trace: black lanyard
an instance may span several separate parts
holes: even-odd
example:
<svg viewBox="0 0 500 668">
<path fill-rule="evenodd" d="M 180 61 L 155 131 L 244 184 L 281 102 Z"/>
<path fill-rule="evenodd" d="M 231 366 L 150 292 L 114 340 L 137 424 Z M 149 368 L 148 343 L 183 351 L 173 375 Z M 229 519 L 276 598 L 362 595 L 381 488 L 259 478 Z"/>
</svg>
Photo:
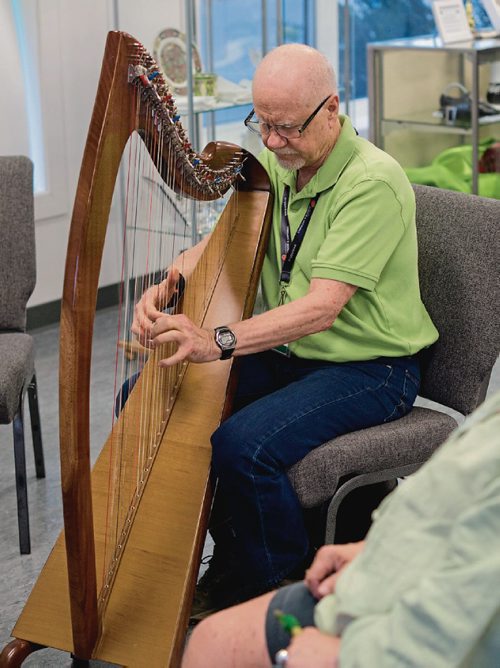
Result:
<svg viewBox="0 0 500 668">
<path fill-rule="evenodd" d="M 320 195 L 318 192 L 310 201 L 307 210 L 302 220 L 292 241 L 288 214 L 288 204 L 290 187 L 286 184 L 283 195 L 281 213 L 281 250 L 282 266 L 280 278 L 281 285 L 290 283 L 290 278 L 293 265 L 305 235 L 309 223 Z"/>
</svg>

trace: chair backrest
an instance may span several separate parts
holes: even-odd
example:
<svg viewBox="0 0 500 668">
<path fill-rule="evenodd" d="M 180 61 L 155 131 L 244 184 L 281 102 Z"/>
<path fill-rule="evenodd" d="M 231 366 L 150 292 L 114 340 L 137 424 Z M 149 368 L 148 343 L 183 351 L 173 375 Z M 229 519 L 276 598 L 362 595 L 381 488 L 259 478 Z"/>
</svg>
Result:
<svg viewBox="0 0 500 668">
<path fill-rule="evenodd" d="M 26 304 L 34 289 L 36 277 L 36 260 L 34 222 L 33 165 L 29 158 L 22 156 L 0 156 L 0 330 L 24 330 L 26 323 Z"/>
<path fill-rule="evenodd" d="M 422 357 L 423 367 L 421 396 L 450 407 L 464 414 L 470 413 L 482 401 L 485 385 L 500 351 L 500 201 L 426 186 L 415 186 L 420 281 L 422 298 L 440 334 L 440 339 Z"/>
</svg>

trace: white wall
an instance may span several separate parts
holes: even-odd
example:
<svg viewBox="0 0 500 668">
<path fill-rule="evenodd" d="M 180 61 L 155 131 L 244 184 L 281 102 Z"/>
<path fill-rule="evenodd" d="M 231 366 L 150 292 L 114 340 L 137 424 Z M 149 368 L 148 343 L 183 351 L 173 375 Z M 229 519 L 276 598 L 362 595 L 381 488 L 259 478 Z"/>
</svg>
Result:
<svg viewBox="0 0 500 668">
<path fill-rule="evenodd" d="M 116 4 L 116 13 L 120 29 L 133 35 L 152 53 L 155 38 L 164 28 L 175 28 L 185 33 L 185 17 L 184 0 L 148 0 L 142 4 L 134 0 L 118 0 Z"/>
<path fill-rule="evenodd" d="M 39 15 L 41 71 L 40 75 L 42 106 L 47 142 L 45 146 L 47 161 L 49 202 L 45 203 L 43 196 L 36 196 L 37 285 L 29 305 L 45 303 L 60 298 L 62 289 L 67 240 L 73 203 L 86 136 L 96 91 L 105 39 L 111 24 L 111 14 L 107 3 L 91 0 L 86 3 L 68 2 L 61 0 L 42 0 Z"/>
</svg>

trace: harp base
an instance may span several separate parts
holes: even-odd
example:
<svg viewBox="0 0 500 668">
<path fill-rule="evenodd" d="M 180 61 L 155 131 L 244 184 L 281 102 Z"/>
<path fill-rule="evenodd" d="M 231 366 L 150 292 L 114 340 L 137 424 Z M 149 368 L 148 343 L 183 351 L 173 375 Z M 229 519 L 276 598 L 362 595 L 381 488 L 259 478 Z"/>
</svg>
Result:
<svg viewBox="0 0 500 668">
<path fill-rule="evenodd" d="M 0 668 L 16 668 L 22 665 L 23 661 L 32 653 L 46 647 L 44 646 L 16 638 L 6 645 L 0 655 Z"/>
</svg>

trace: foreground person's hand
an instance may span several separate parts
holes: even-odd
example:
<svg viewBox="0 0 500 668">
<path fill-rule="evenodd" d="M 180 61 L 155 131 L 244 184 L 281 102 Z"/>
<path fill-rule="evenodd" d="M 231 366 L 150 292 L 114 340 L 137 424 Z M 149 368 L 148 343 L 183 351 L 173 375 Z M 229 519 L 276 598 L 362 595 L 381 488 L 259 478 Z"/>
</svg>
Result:
<svg viewBox="0 0 500 668">
<path fill-rule="evenodd" d="M 364 541 L 354 543 L 324 545 L 319 549 L 311 566 L 306 572 L 305 579 L 306 584 L 315 598 L 320 599 L 324 596 L 334 592 L 335 588 L 336 580 L 341 571 L 361 552 L 364 546 Z"/>
</svg>

